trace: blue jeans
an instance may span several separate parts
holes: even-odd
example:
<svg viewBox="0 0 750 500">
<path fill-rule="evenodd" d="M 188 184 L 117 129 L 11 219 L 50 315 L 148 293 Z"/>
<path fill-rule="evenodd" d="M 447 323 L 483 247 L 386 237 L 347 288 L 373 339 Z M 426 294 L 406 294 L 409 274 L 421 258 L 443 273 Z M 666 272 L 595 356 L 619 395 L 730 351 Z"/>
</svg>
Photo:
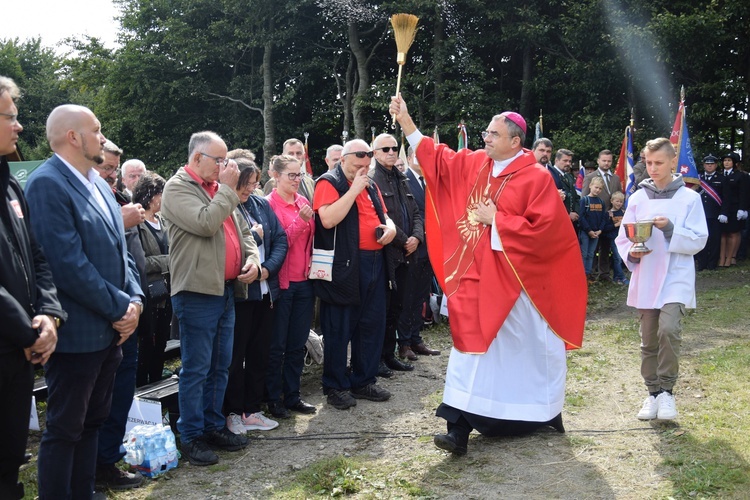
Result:
<svg viewBox="0 0 750 500">
<path fill-rule="evenodd" d="M 107 419 L 99 430 L 98 450 L 97 463 L 103 465 L 116 464 L 126 454 L 122 445 L 126 427 L 128 414 L 132 404 L 136 386 L 136 379 L 138 344 L 138 332 L 136 331 L 121 345 L 122 355 L 122 360 L 116 372 L 110 412 Z"/>
<path fill-rule="evenodd" d="M 592 269 L 593 261 L 598 242 L 599 242 L 598 238 L 590 238 L 586 232 L 581 231 L 579 237 L 580 244 L 583 257 L 583 261 L 586 275 L 591 275 Z"/>
<path fill-rule="evenodd" d="M 284 406 L 291 407 L 300 401 L 300 384 L 304 361 L 304 350 L 312 322 L 314 302 L 313 283 L 308 280 L 297 282 L 290 282 L 288 289 L 282 291 L 276 302 L 276 317 L 274 322 L 266 382 L 267 393 L 269 402 L 279 402 L 283 391 Z"/>
<path fill-rule="evenodd" d="M 385 328 L 385 275 L 383 251 L 360 251 L 359 285 L 360 305 L 341 306 L 322 301 L 320 315 L 324 341 L 324 367 L 322 380 L 324 388 L 343 390 L 363 387 L 375 382 L 382 350 Z M 351 374 L 347 376 L 347 347 L 351 341 Z"/>
<path fill-rule="evenodd" d="M 623 271 L 623 262 L 620 256 L 616 243 L 614 239 L 611 240 L 611 246 L 613 265 L 613 281 L 622 281 L 626 279 L 625 275 Z"/>
<path fill-rule="evenodd" d="M 90 353 L 53 353 L 45 367 L 45 376 L 48 386 L 46 427 L 40 444 L 38 456 L 38 488 L 40 500 L 51 499 L 90 499 L 94 489 L 99 429 L 109 414 L 115 373 L 122 359 L 122 351 L 113 339 L 113 343 L 104 350 Z"/>
<path fill-rule="evenodd" d="M 223 296 L 215 296 L 191 292 L 180 292 L 172 297 L 173 308 L 179 322 L 181 347 L 182 367 L 179 377 L 179 402 L 180 416 L 177 423 L 181 441 L 184 445 L 210 431 L 219 430 L 226 426 L 222 409 L 228 378 L 228 371 L 232 356 L 235 315 L 233 285 L 226 285 Z"/>
</svg>

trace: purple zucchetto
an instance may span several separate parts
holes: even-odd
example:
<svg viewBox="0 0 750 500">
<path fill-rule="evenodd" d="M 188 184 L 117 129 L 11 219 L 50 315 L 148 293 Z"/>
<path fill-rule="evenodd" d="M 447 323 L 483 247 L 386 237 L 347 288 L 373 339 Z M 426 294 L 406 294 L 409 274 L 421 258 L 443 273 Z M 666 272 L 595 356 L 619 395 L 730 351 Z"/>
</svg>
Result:
<svg viewBox="0 0 750 500">
<path fill-rule="evenodd" d="M 526 120 L 519 114 L 511 111 L 507 111 L 500 114 L 500 116 L 508 119 L 514 123 L 521 128 L 525 134 L 527 130 Z"/>
</svg>

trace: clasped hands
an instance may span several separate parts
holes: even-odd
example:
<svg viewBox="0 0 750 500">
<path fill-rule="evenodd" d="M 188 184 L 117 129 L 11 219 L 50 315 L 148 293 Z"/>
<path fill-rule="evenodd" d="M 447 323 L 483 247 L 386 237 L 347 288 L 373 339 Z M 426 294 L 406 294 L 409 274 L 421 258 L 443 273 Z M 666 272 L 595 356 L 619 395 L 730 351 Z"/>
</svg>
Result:
<svg viewBox="0 0 750 500">
<path fill-rule="evenodd" d="M 124 316 L 119 320 L 112 323 L 113 328 L 120 334 L 120 339 L 116 345 L 120 345 L 130 337 L 138 325 L 140 315 L 142 311 L 142 305 L 135 302 L 130 302 Z"/>
</svg>

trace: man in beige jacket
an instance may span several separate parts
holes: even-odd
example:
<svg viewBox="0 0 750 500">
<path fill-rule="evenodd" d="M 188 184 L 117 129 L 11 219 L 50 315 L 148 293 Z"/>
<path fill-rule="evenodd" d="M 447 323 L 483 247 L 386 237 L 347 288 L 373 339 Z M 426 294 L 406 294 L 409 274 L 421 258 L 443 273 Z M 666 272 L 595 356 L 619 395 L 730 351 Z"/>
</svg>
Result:
<svg viewBox="0 0 750 500">
<path fill-rule="evenodd" d="M 226 427 L 222 407 L 228 379 L 228 370 L 231 360 L 235 314 L 234 309 L 234 294 L 246 295 L 248 284 L 260 277 L 259 251 L 243 217 L 235 217 L 234 210 L 240 202 L 235 190 L 239 175 L 237 164 L 226 159 L 227 147 L 223 140 L 214 132 L 197 132 L 190 139 L 188 164 L 177 172 L 166 184 L 162 199 L 162 211 L 169 236 L 172 304 L 179 323 L 181 339 L 182 367 L 180 375 L 180 417 L 176 425 L 181 435 L 182 455 L 194 465 L 202 466 L 218 463 L 218 458 L 211 448 L 235 451 L 247 446 L 247 438 L 230 432 Z"/>
</svg>

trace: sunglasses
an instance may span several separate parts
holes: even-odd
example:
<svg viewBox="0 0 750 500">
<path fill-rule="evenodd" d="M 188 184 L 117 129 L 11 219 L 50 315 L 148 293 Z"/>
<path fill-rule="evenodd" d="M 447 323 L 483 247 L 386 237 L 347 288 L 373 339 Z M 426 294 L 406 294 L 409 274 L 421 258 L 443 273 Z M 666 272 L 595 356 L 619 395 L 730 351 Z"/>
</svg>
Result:
<svg viewBox="0 0 750 500">
<path fill-rule="evenodd" d="M 350 152 L 343 155 L 343 156 L 350 155 L 354 155 L 358 158 L 362 159 L 366 157 L 368 158 L 372 158 L 373 156 L 373 152 L 369 151 L 371 152 L 357 151 L 359 152 Z"/>
<path fill-rule="evenodd" d="M 388 147 L 376 148 L 380 150 L 381 150 L 385 153 L 394 152 L 398 152 L 398 147 L 396 146 L 392 147 Z"/>
</svg>

